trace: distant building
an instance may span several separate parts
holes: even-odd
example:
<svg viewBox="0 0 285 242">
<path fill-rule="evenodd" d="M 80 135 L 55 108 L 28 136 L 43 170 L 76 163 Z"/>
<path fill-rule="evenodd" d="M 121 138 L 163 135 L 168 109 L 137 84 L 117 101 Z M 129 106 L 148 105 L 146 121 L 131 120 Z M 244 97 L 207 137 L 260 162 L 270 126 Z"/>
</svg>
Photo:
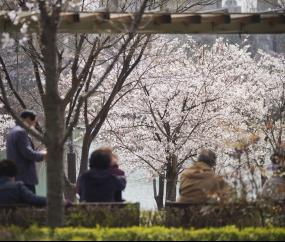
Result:
<svg viewBox="0 0 285 242">
<path fill-rule="evenodd" d="M 235 0 L 226 0 L 224 3 L 224 7 L 228 9 L 229 13 L 241 13 L 241 6 L 238 6 L 237 1 Z"/>
<path fill-rule="evenodd" d="M 224 8 L 228 8 L 229 13 L 240 13 L 241 11 L 241 6 L 238 6 L 237 1 L 235 0 L 223 0 L 225 1 L 221 1 L 212 5 L 207 6 L 202 10 L 212 10 Z"/>
</svg>

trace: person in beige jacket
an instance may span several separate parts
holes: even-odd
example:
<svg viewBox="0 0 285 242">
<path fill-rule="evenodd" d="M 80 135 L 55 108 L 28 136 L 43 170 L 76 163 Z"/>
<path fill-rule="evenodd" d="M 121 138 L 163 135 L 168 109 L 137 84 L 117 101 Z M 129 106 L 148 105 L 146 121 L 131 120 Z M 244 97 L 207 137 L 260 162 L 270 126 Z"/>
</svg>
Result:
<svg viewBox="0 0 285 242">
<path fill-rule="evenodd" d="M 216 165 L 216 154 L 212 150 L 208 149 L 203 149 L 200 155 L 199 154 L 198 160 L 194 165 L 184 171 L 181 178 L 180 193 L 180 198 L 176 201 L 180 203 L 197 202 L 205 202 L 209 200 L 209 198 L 215 198 L 219 197 L 220 193 L 227 187 L 227 183 L 211 169 Z"/>
</svg>

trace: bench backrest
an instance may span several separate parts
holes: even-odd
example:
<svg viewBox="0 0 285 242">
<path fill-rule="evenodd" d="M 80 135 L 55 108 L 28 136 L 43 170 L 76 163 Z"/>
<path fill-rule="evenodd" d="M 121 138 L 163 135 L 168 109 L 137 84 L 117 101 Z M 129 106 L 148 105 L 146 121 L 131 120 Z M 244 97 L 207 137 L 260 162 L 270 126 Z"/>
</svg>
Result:
<svg viewBox="0 0 285 242">
<path fill-rule="evenodd" d="M 205 205 L 209 205 L 211 203 L 205 202 L 201 202 L 185 203 L 180 203 L 167 201 L 165 204 L 166 208 L 180 208 L 182 209 L 193 206 Z"/>
</svg>

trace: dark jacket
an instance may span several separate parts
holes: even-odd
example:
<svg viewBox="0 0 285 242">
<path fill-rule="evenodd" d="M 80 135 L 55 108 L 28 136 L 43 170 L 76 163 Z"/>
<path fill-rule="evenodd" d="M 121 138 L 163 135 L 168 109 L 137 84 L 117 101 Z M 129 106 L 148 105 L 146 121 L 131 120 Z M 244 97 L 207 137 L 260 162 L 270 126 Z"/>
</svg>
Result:
<svg viewBox="0 0 285 242">
<path fill-rule="evenodd" d="M 35 150 L 34 146 L 25 129 L 18 125 L 17 125 L 7 134 L 7 140 L 6 144 L 7 158 L 15 161 L 18 167 L 18 174 L 16 177 L 16 181 L 21 181 L 29 185 L 38 185 L 38 179 L 35 162 L 39 162 L 44 160 L 44 154 Z"/>
<path fill-rule="evenodd" d="M 119 169 L 119 166 L 117 165 L 115 165 L 109 168 L 109 169 L 114 175 L 119 176 L 125 176 L 125 172 L 123 170 Z M 122 190 L 119 190 L 115 191 L 115 193 L 114 198 L 115 202 L 121 202 L 126 201 L 122 199 Z M 82 188 L 80 184 L 78 184 L 77 192 L 81 198 L 82 195 Z"/>
<path fill-rule="evenodd" d="M 81 187 L 82 191 L 82 196 L 81 194 L 80 202 L 115 202 L 115 192 L 125 190 L 126 182 L 125 178 L 119 178 L 115 175 L 109 170 L 98 170 L 92 169 L 85 172 L 79 177 L 79 183 Z"/>
<path fill-rule="evenodd" d="M 114 174 L 119 177 L 121 176 L 125 176 L 125 172 L 123 170 L 119 169 L 119 166 L 117 165 L 115 165 L 111 167 L 110 168 L 109 170 Z M 122 192 L 123 191 L 119 190 L 117 191 L 116 191 L 114 196 L 115 202 L 123 202 L 124 200 L 122 198 Z"/>
<path fill-rule="evenodd" d="M 15 182 L 6 177 L 0 177 L 0 204 L 27 204 L 35 206 L 45 206 L 46 204 L 46 199 L 47 198 L 34 195 L 32 192 L 27 189 L 23 183 L 23 182 L 19 181 Z"/>
</svg>

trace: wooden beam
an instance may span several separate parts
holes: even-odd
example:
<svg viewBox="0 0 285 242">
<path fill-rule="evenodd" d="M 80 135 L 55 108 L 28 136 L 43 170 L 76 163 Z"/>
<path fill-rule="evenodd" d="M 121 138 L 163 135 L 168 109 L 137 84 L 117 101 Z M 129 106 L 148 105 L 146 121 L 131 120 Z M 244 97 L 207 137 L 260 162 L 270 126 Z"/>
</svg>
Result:
<svg viewBox="0 0 285 242">
<path fill-rule="evenodd" d="M 123 22 L 127 24 L 131 24 L 133 20 L 133 15 L 129 14 L 125 15 L 127 14 L 118 14 L 114 16 L 111 16 L 110 20 L 112 21 L 116 21 Z"/>
<path fill-rule="evenodd" d="M 219 24 L 230 24 L 231 22 L 231 16 L 229 15 L 221 15 L 219 16 L 203 17 L 202 18 L 202 22 L 211 22 L 216 25 Z"/>
<path fill-rule="evenodd" d="M 278 17 L 274 17 L 264 18 L 261 19 L 261 22 L 267 22 L 271 25 L 285 24 L 285 16 L 283 15 L 279 15 Z"/>
<path fill-rule="evenodd" d="M 232 22 L 239 22 L 243 24 L 244 25 L 252 24 L 256 24 L 261 22 L 261 18 L 260 14 L 254 14 L 250 16 L 249 16 L 234 18 L 233 16 L 231 19 Z"/>
<path fill-rule="evenodd" d="M 172 20 L 171 18 L 171 14 L 162 14 L 164 15 L 156 16 L 154 18 L 154 22 L 156 25 L 165 24 L 171 24 Z"/>
<path fill-rule="evenodd" d="M 157 13 L 147 13 L 143 15 L 140 26 L 144 28 L 139 28 L 136 33 L 148 34 L 146 33 L 169 34 L 238 34 L 244 33 L 247 34 L 285 34 L 285 18 L 284 14 L 278 13 L 252 14 L 240 14 L 208 13 L 193 13 L 173 14 L 166 12 L 159 12 Z M 61 14 L 61 20 L 58 29 L 58 33 L 99 33 L 120 34 L 128 32 L 124 24 L 130 24 L 133 19 L 133 13 L 111 13 L 107 11 L 105 12 L 65 12 Z M 1 11 L 0 18 L 0 32 L 19 32 L 22 25 L 22 20 L 31 18 L 31 13 L 27 11 L 19 14 L 20 21 L 18 25 L 15 25 L 10 21 L 6 11 Z M 32 21 L 31 20 L 27 30 L 31 33 L 39 31 L 38 22 Z"/>
<path fill-rule="evenodd" d="M 183 17 L 178 16 L 172 17 L 172 22 L 182 22 L 186 25 L 195 24 L 201 24 L 202 20 L 202 19 L 201 15 L 195 15 L 193 16 L 181 16 Z"/>
<path fill-rule="evenodd" d="M 99 24 L 106 22 L 106 20 L 110 19 L 110 13 L 80 13 L 82 14 L 77 13 L 73 14 L 67 13 L 62 13 L 61 16 L 61 20 L 66 20 L 69 24 L 74 23 L 76 23 L 80 21 L 95 21 Z"/>
<path fill-rule="evenodd" d="M 60 17 L 63 19 L 67 21 L 67 23 L 71 24 L 80 22 L 80 18 L 79 14 L 75 14 L 77 13 L 73 14 L 67 15 Z"/>
</svg>

